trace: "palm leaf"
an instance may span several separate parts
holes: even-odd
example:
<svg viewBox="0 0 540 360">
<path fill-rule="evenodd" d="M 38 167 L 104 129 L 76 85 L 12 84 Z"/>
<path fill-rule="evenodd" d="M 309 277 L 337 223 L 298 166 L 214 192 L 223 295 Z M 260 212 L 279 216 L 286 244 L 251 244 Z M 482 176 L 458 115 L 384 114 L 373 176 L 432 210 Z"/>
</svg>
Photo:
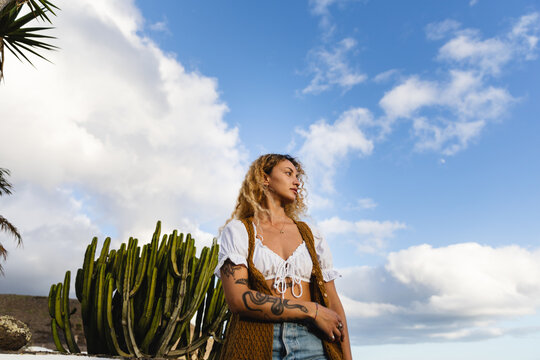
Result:
<svg viewBox="0 0 540 360">
<path fill-rule="evenodd" d="M 41 20 L 46 21 L 52 23 L 47 15 L 47 11 L 54 15 L 56 15 L 53 9 L 60 9 L 47 0 L 27 0 L 26 2 L 30 8 L 32 12 L 36 13 L 37 17 Z"/>
<path fill-rule="evenodd" d="M 55 39 L 55 37 L 41 34 L 52 27 L 27 27 L 26 25 L 33 20 L 37 19 L 51 23 L 48 13 L 55 15 L 57 14 L 53 11 L 58 8 L 48 0 L 17 0 L 0 11 L 0 80 L 3 76 L 4 56 L 4 47 L 10 51 L 19 61 L 26 61 L 32 65 L 31 61 L 26 54 L 30 53 L 48 61 L 38 50 L 55 50 L 59 48 L 45 41 L 45 39 Z M 22 9 L 25 4 L 29 7 L 30 11 L 23 16 L 19 16 Z"/>
<path fill-rule="evenodd" d="M 18 245 L 22 245 L 22 238 L 17 228 L 1 215 L 0 216 L 0 231 L 5 231 L 14 236 L 16 240 Z M 7 194 L 11 194 L 11 190 L 12 186 L 10 182 L 5 177 L 10 175 L 10 171 L 8 169 L 0 168 L 0 195 Z M 7 251 L 0 242 L 0 258 L 6 259 L 7 255 Z M 0 275 L 3 275 L 3 269 L 0 263 Z"/>
<path fill-rule="evenodd" d="M 0 216 L 0 231 L 5 231 L 15 237 L 19 245 L 21 244 L 22 238 L 17 228 L 13 225 L 5 218 L 1 215 Z"/>
<path fill-rule="evenodd" d="M 0 244 L 0 258 L 3 258 L 5 262 L 5 259 L 6 261 L 8 251 Z M 0 275 L 2 275 L 4 274 L 2 266 L 0 262 Z"/>
<path fill-rule="evenodd" d="M 9 176 L 10 175 L 10 171 L 8 169 L 0 168 L 0 196 L 5 194 L 9 195 L 11 194 L 12 184 L 7 180 L 5 176 Z"/>
<path fill-rule="evenodd" d="M 0 244 L 0 257 L 3 257 L 4 260 L 6 260 L 8 251 Z M 1 264 L 0 266 L 0 273 L 2 273 L 1 268 L 2 270 Z"/>
</svg>

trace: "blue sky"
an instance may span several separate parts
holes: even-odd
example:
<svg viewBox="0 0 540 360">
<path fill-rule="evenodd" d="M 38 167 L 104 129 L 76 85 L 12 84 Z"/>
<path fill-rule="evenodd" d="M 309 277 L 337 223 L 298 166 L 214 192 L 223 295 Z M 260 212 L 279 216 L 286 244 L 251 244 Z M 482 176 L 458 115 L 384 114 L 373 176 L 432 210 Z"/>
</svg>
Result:
<svg viewBox="0 0 540 360">
<path fill-rule="evenodd" d="M 454 63 L 449 64 L 437 59 L 438 51 L 449 37 L 429 39 L 428 25 L 452 19 L 460 29 L 476 29 L 480 40 L 503 38 L 520 17 L 537 11 L 533 2 L 417 2 L 413 4 L 393 1 L 358 1 L 330 2 L 323 15 L 315 15 L 316 2 L 270 3 L 243 2 L 235 4 L 198 2 L 166 3 L 164 8 L 139 1 L 148 23 L 146 33 L 164 49 L 174 52 L 179 60 L 188 67 L 217 78 L 222 96 L 231 110 L 224 119 L 240 128 L 243 143 L 254 158 L 259 152 L 297 150 L 289 143 L 303 141 L 296 131 L 322 119 L 331 124 L 344 111 L 357 107 L 367 108 L 377 116 L 383 114 L 378 101 L 401 79 L 418 76 L 429 81 L 445 81 L 449 70 L 469 67 Z M 409 123 L 396 124 L 392 133 L 368 156 L 360 157 L 353 153 L 341 158 L 334 186 L 340 190 L 330 196 L 340 207 L 345 203 L 349 209 L 333 208 L 313 213 L 319 218 L 338 214 L 346 220 L 395 218 L 410 225 L 388 249 L 400 249 L 405 244 L 427 243 L 441 245 L 470 241 L 493 245 L 516 243 L 534 247 L 539 226 L 537 221 L 539 192 L 534 185 L 538 179 L 538 162 L 532 161 L 538 154 L 538 122 L 534 122 L 538 107 L 533 100 L 539 95 L 533 79 L 538 78 L 538 61 L 517 58 L 510 61 L 495 76 L 486 76 L 486 85 L 505 89 L 513 99 L 463 150 L 449 156 L 439 151 L 415 151 Z M 351 73 L 362 74 L 367 79 L 352 87 L 329 86 L 329 90 L 302 94 L 312 79 L 313 53 L 321 50 L 332 51 L 344 39 L 352 39 L 356 44 L 342 59 Z M 371 198 L 379 206 L 362 210 L 348 199 Z M 426 108 L 426 115 L 456 117 L 450 112 Z M 393 70 L 393 79 L 376 83 L 376 75 Z M 341 262 L 351 266 L 357 262 L 357 254 L 352 254 Z M 154 24 L 163 24 L 162 31 L 151 30 Z M 381 261 L 370 257 L 366 262 Z M 321 25 L 326 18 L 330 25 Z"/>
<path fill-rule="evenodd" d="M 243 175 L 250 162 L 263 152 L 288 152 L 299 157 L 308 170 L 311 221 L 321 229 L 333 250 L 335 265 L 344 275 L 336 282 L 348 314 L 355 357 L 370 359 L 432 359 L 435 351 L 443 358 L 479 359 L 538 358 L 540 278 L 539 222 L 540 208 L 540 126 L 538 121 L 540 89 L 540 9 L 535 1 L 297 1 L 253 2 L 161 1 L 85 1 L 59 1 L 60 11 L 53 31 L 61 50 L 50 55 L 53 65 L 37 60 L 35 69 L 7 55 L 4 84 L 0 87 L 0 120 L 5 131 L 0 134 L 0 166 L 11 169 L 16 194 L 2 200 L 2 213 L 22 230 L 25 246 L 20 250 L 3 234 L 0 239 L 10 252 L 0 292 L 45 295 L 51 283 L 59 281 L 65 270 L 80 267 L 84 249 L 91 237 L 113 235 L 117 244 L 133 234 L 148 239 L 158 218 L 168 227 L 192 232 L 202 245 L 207 244 L 230 213 Z M 19 106 L 24 98 L 36 99 L 33 106 Z"/>
</svg>

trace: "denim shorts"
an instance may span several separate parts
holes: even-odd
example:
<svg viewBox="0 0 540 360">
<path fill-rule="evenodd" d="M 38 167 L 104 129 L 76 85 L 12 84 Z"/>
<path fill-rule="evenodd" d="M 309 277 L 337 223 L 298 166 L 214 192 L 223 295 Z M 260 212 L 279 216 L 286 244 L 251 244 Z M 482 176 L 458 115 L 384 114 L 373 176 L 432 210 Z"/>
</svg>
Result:
<svg viewBox="0 0 540 360">
<path fill-rule="evenodd" d="M 300 323 L 286 322 L 274 324 L 274 333 L 272 359 L 277 360 L 326 360 L 323 347 L 322 342 L 317 336 L 310 332 L 308 327 Z"/>
</svg>

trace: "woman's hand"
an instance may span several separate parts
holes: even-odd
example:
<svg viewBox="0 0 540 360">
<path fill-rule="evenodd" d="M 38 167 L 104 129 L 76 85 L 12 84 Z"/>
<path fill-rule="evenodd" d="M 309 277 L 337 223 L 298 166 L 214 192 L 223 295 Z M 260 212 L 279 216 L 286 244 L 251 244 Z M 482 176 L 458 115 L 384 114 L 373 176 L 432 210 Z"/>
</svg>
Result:
<svg viewBox="0 0 540 360">
<path fill-rule="evenodd" d="M 335 342 L 338 341 L 343 341 L 344 337 L 343 331 L 343 323 L 341 318 L 339 314 L 333 310 L 316 303 L 313 303 L 314 311 L 314 315 L 312 320 L 315 325 L 328 337 L 329 341 Z"/>
<path fill-rule="evenodd" d="M 334 281 L 330 281 L 325 283 L 327 293 L 330 304 L 330 308 L 335 311 L 336 311 L 339 316 L 342 323 L 341 329 L 339 329 L 341 333 L 341 345 L 343 353 L 343 360 L 352 360 L 352 356 L 350 344 L 350 340 L 348 330 L 347 322 L 343 307 L 340 300 L 335 287 Z"/>
</svg>

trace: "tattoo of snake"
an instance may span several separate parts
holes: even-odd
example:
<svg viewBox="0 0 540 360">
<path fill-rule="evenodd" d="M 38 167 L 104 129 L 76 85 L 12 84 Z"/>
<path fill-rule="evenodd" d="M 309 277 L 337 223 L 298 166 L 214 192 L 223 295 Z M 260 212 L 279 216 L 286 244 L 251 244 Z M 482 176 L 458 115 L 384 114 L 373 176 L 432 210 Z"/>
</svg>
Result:
<svg viewBox="0 0 540 360">
<path fill-rule="evenodd" d="M 261 306 L 267 303 L 271 303 L 271 313 L 277 316 L 282 315 L 285 308 L 290 309 L 298 309 L 305 313 L 308 313 L 308 309 L 304 306 L 299 304 L 291 304 L 288 299 L 283 300 L 277 297 L 271 296 L 258 292 L 246 291 L 242 296 L 244 304 L 248 310 L 254 311 L 258 311 L 262 312 L 261 309 L 250 306 L 249 302 L 253 303 L 252 304 Z"/>
</svg>

